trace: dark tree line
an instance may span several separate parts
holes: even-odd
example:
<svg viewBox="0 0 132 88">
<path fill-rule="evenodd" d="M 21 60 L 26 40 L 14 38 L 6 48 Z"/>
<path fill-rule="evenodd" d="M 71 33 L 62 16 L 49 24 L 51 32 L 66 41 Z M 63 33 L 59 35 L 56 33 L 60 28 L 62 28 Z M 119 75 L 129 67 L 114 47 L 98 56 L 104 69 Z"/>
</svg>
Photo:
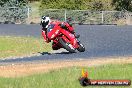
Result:
<svg viewBox="0 0 132 88">
<path fill-rule="evenodd" d="M 0 0 L 0 6 L 7 4 L 6 3 L 15 4 L 18 5 L 16 4 L 22 5 L 26 5 L 28 1 L 29 0 Z"/>
<path fill-rule="evenodd" d="M 116 10 L 125 10 L 132 11 L 132 0 L 113 0 L 113 4 L 116 6 Z"/>
<path fill-rule="evenodd" d="M 40 9 L 70 9 L 77 10 L 75 9 L 86 10 L 84 9 L 91 10 L 119 10 L 119 11 L 123 10 L 132 11 L 132 0 L 13 0 L 14 1 L 16 1 L 18 3 L 25 3 L 30 2 L 37 1 L 41 2 Z M 12 0 L 0 0 L 0 5 L 4 5 L 3 4 Z"/>
<path fill-rule="evenodd" d="M 55 9 L 80 9 L 95 10 L 119 10 L 119 11 L 123 10 L 132 11 L 132 0 L 41 0 L 41 4 L 40 8 L 43 9 L 52 9 L 50 8 Z"/>
</svg>

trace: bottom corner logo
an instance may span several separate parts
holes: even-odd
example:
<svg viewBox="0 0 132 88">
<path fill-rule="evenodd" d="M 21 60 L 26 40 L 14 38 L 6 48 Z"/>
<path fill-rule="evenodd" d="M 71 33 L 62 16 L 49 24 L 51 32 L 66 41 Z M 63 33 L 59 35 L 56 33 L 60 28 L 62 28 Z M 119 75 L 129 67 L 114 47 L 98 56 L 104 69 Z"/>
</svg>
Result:
<svg viewBox="0 0 132 88">
<path fill-rule="evenodd" d="M 79 81 L 82 86 L 86 86 L 91 85 L 91 81 L 88 77 L 88 72 L 84 72 L 84 69 L 82 69 L 82 77 L 79 78 Z"/>
<path fill-rule="evenodd" d="M 89 79 L 88 76 L 88 72 L 84 72 L 83 68 L 82 70 L 82 77 L 79 78 L 79 81 L 82 86 L 130 86 L 131 85 L 131 81 L 126 79 L 120 79 L 114 80 L 116 79 L 112 80 L 107 80 L 109 79 L 105 80 L 101 80 Z"/>
</svg>

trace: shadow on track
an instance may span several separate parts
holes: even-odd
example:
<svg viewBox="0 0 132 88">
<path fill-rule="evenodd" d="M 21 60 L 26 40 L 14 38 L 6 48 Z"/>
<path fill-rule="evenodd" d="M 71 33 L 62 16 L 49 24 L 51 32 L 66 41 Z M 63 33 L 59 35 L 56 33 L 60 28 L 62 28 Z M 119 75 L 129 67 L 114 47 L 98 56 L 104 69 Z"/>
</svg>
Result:
<svg viewBox="0 0 132 88">
<path fill-rule="evenodd" d="M 46 55 L 51 55 L 51 53 L 47 52 L 37 52 L 42 55 L 48 54 Z"/>
</svg>

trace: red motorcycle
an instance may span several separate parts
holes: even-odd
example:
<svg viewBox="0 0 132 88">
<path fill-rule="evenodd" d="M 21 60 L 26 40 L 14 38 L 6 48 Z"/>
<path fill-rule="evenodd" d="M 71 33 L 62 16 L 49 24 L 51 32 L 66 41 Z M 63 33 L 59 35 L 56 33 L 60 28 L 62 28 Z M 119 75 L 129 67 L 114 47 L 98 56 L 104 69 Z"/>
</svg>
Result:
<svg viewBox="0 0 132 88">
<path fill-rule="evenodd" d="M 50 41 L 53 40 L 52 48 L 53 47 L 55 47 L 53 46 L 57 47 L 57 49 L 63 48 L 72 53 L 75 53 L 76 49 L 80 52 L 84 52 L 85 50 L 85 48 L 83 44 L 81 44 L 79 40 L 77 39 L 79 38 L 76 38 L 75 34 L 70 32 L 65 25 L 61 24 L 55 25 L 57 24 L 50 24 L 47 29 L 47 36 Z M 73 28 L 72 25 L 71 28 Z"/>
</svg>

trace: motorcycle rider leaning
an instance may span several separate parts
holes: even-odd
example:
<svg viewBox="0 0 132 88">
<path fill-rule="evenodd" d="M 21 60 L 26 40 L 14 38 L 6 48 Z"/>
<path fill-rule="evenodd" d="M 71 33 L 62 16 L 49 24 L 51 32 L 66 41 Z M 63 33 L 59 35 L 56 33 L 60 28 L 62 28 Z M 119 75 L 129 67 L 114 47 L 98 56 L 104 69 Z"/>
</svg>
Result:
<svg viewBox="0 0 132 88">
<path fill-rule="evenodd" d="M 76 36 L 77 39 L 79 36 L 80 35 L 75 35 L 74 29 L 73 29 L 72 25 L 67 22 L 62 22 L 55 20 L 57 21 L 51 21 L 51 19 L 50 18 L 46 16 L 42 16 L 41 23 L 40 23 L 42 26 L 42 35 L 44 39 L 44 41 L 48 43 L 52 41 L 48 39 L 47 32 L 48 26 L 49 28 L 51 24 L 52 26 L 52 24 L 60 26 L 62 28 L 67 30 Z M 59 48 L 57 46 L 56 42 L 53 41 L 52 46 L 53 51 L 54 50 L 58 50 Z"/>
</svg>

